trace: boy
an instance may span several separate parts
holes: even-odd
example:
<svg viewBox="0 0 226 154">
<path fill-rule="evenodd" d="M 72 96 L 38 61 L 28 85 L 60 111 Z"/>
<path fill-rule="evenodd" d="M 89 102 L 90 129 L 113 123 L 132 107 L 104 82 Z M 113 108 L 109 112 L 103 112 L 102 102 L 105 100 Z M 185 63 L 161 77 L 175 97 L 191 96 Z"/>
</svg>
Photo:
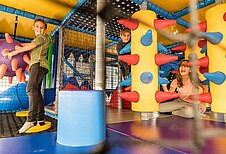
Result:
<svg viewBox="0 0 226 154">
<path fill-rule="evenodd" d="M 22 127 L 18 132 L 19 133 L 25 133 L 27 130 L 36 125 L 45 125 L 44 118 L 44 103 L 41 92 L 41 87 L 42 81 L 44 77 L 48 72 L 48 65 L 47 54 L 50 41 L 49 35 L 44 32 L 47 28 L 47 23 L 42 19 L 36 19 L 34 20 L 33 29 L 35 34 L 35 38 L 33 39 L 31 43 L 27 43 L 23 44 L 23 47 L 18 48 L 14 51 L 8 53 L 3 57 L 8 57 L 8 59 L 10 59 L 14 56 L 20 53 L 30 51 L 30 58 L 29 70 L 30 74 L 29 79 L 26 90 L 29 98 L 29 109 L 28 116 L 26 121 Z"/>
<path fill-rule="evenodd" d="M 121 41 L 117 44 L 116 49 L 119 55 L 119 51 L 123 48 L 129 43 L 130 43 L 130 36 L 131 38 L 130 30 L 126 28 L 120 31 L 120 35 Z M 119 61 L 119 66 L 122 72 L 122 75 L 125 80 L 126 75 L 127 77 L 131 71 L 131 67 L 129 66 L 128 65 L 128 64 L 122 61 Z"/>
</svg>

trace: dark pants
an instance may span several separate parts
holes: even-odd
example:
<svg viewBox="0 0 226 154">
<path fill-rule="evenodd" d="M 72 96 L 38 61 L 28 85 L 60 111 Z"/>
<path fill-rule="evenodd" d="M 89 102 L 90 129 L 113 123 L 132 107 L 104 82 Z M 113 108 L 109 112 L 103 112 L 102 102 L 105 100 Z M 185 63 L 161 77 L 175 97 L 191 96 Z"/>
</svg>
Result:
<svg viewBox="0 0 226 154">
<path fill-rule="evenodd" d="M 35 63 L 37 64 L 33 64 L 30 68 L 30 74 L 28 83 L 27 88 L 27 92 L 29 99 L 29 110 L 27 120 L 29 122 L 37 121 L 41 121 L 44 120 L 44 101 L 41 93 L 41 89 L 42 81 L 44 77 L 48 72 L 48 70 L 47 69 L 40 66 L 40 63 Z"/>
<path fill-rule="evenodd" d="M 122 61 L 119 61 L 119 65 L 122 72 L 122 75 L 125 80 L 126 75 L 127 77 L 131 71 L 131 67 L 126 63 Z"/>
</svg>

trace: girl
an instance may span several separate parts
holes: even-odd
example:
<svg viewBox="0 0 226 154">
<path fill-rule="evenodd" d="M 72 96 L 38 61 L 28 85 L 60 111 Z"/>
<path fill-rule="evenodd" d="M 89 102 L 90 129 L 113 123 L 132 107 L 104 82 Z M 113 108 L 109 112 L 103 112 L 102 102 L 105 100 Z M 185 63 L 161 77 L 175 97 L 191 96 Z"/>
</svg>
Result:
<svg viewBox="0 0 226 154">
<path fill-rule="evenodd" d="M 194 113 L 194 107 L 192 103 L 195 100 L 190 99 L 189 96 L 198 94 L 200 89 L 202 89 L 204 93 L 209 91 L 208 90 L 208 86 L 206 85 L 201 84 L 200 81 L 201 81 L 198 76 L 198 72 L 192 71 L 191 67 L 187 65 L 189 62 L 188 60 L 184 60 L 179 64 L 178 73 L 176 79 L 173 80 L 168 91 L 167 86 L 168 85 L 162 85 L 165 92 L 175 92 L 175 91 L 179 93 L 180 97 L 179 99 L 176 99 L 170 102 L 161 103 L 159 107 L 159 112 L 172 112 L 172 114 L 178 116 L 186 118 L 193 118 L 195 114 Z M 204 102 L 200 103 L 199 101 L 200 112 L 203 113 L 206 111 L 206 106 Z"/>
</svg>

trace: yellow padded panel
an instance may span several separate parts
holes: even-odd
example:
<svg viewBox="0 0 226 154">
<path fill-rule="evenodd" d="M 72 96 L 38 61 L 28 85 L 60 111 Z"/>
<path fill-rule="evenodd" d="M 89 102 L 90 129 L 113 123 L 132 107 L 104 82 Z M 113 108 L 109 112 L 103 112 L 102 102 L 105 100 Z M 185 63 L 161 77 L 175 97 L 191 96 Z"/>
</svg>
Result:
<svg viewBox="0 0 226 154">
<path fill-rule="evenodd" d="M 41 126 L 37 125 L 27 130 L 25 133 L 34 133 L 44 131 L 50 128 L 51 126 L 51 122 L 46 121 L 45 124 L 46 125 Z"/>
<path fill-rule="evenodd" d="M 20 112 L 16 112 L 16 116 L 19 117 L 27 117 L 28 115 L 28 111 L 18 111 Z"/>
</svg>

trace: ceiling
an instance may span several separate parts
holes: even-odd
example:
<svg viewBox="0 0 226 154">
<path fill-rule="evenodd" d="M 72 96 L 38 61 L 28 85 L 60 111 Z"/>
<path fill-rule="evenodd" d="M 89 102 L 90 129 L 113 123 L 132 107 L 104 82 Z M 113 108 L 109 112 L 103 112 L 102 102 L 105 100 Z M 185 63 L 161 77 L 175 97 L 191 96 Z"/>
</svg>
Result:
<svg viewBox="0 0 226 154">
<path fill-rule="evenodd" d="M 64 18 L 70 11 L 77 2 L 77 0 L 31 0 L 0 0 L 0 4 L 8 7 L 27 12 L 37 15 L 57 20 L 61 22 Z M 18 23 L 16 36 L 19 36 L 29 38 L 33 38 L 34 36 L 32 29 L 30 28 L 33 24 L 33 20 L 22 16 L 18 16 Z M 14 24 L 15 26 L 15 14 L 11 14 L 6 11 L 7 12 L 4 12 L 0 11 L 0 32 L 3 33 L 7 32 L 11 34 L 13 34 L 15 29 Z M 49 23 L 47 31 L 49 33 L 56 28 L 56 26 Z"/>
<path fill-rule="evenodd" d="M 73 14 L 68 16 L 69 18 L 65 25 L 71 29 L 75 28 L 81 29 L 85 29 L 85 31 L 92 35 L 95 35 L 96 5 L 96 0 L 0 0 L 0 33 L 9 33 L 13 35 L 15 31 L 15 22 L 16 16 L 15 12 L 21 11 L 20 15 L 18 15 L 18 22 L 16 30 L 16 36 L 27 38 L 33 38 L 34 36 L 32 29 L 30 28 L 33 23 L 33 19 L 38 16 L 44 17 L 49 22 L 47 32 L 50 33 L 61 23 L 72 9 L 75 10 Z M 139 10 L 139 5 L 134 3 L 129 0 L 109 0 L 106 9 L 101 13 L 106 20 L 106 34 L 108 39 L 117 40 L 119 31 L 123 26 L 117 23 L 117 20 L 123 18 L 129 18 L 134 12 Z M 187 24 L 189 24 L 191 20 L 189 14 L 184 13 L 182 10 L 186 10 L 189 5 L 189 0 L 149 0 L 148 4 L 155 7 L 155 9 L 151 8 L 159 15 L 156 17 L 166 19 L 169 15 L 174 16 L 179 14 L 179 18 L 180 18 Z M 205 21 L 205 13 L 207 10 L 215 5 L 213 0 L 199 0 L 198 2 L 202 8 L 198 9 L 199 22 Z M 166 29 L 176 34 L 185 32 L 186 26 L 182 26 L 181 24 L 177 24 Z M 175 42 L 168 39 L 158 34 L 158 41 L 164 45 L 174 44 Z M 162 14 L 159 10 L 164 10 L 166 15 Z M 31 16 L 25 16 L 24 13 L 27 13 Z"/>
</svg>

